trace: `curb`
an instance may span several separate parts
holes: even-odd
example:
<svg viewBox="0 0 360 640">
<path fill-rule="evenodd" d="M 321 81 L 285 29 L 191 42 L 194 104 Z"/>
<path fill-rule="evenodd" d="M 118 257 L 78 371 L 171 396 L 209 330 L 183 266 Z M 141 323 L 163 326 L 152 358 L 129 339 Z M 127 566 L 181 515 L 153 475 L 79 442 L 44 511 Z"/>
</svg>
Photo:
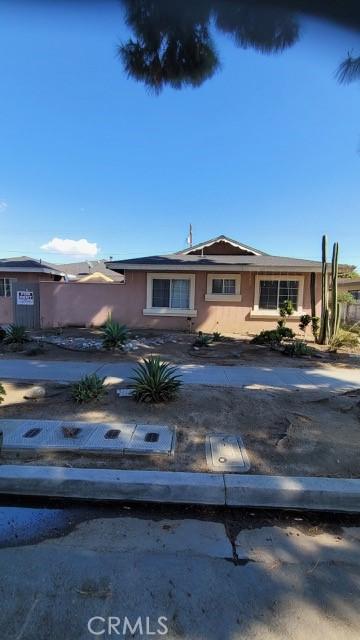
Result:
<svg viewBox="0 0 360 640">
<path fill-rule="evenodd" d="M 100 469 L 88 469 L 57 467 L 14 465 L 0 465 L 0 494 L 65 498 L 101 501 L 135 501 L 240 507 L 254 507 L 356 513 L 360 513 L 360 479 L 246 475 L 205 473 Z"/>
</svg>

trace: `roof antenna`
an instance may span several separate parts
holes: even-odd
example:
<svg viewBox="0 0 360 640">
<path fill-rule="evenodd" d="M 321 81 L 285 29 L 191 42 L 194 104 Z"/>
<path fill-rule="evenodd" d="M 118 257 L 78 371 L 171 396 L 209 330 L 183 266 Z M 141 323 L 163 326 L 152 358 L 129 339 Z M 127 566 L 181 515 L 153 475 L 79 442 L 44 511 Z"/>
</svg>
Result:
<svg viewBox="0 0 360 640">
<path fill-rule="evenodd" d="M 193 243 L 192 226 L 192 225 L 190 222 L 189 229 L 189 234 L 187 238 L 187 242 L 190 248 L 192 247 Z"/>
</svg>

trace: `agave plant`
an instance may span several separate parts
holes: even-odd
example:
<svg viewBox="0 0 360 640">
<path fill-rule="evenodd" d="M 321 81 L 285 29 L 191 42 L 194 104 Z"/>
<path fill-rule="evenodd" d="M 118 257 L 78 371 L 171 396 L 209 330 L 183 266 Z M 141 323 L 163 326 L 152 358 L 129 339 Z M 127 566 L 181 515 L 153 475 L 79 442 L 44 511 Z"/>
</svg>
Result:
<svg viewBox="0 0 360 640">
<path fill-rule="evenodd" d="M 4 400 L 5 398 L 6 392 L 2 384 L 0 382 L 0 405 Z"/>
<path fill-rule="evenodd" d="M 131 377 L 132 382 L 131 387 L 133 390 L 133 397 L 138 402 L 144 402 L 153 403 L 169 401 L 175 398 L 181 385 L 176 367 L 171 366 L 170 363 L 162 362 L 158 356 L 151 356 L 138 365 L 134 372 L 134 376 Z"/>
<path fill-rule="evenodd" d="M 23 344 L 28 341 L 27 331 L 25 327 L 20 325 L 11 324 L 7 329 L 5 338 L 3 342 L 10 344 Z"/>
<path fill-rule="evenodd" d="M 109 319 L 106 323 L 103 329 L 103 347 L 107 349 L 115 349 L 123 346 L 128 338 L 128 329 L 126 325 L 122 325 L 115 321 Z"/>
<path fill-rule="evenodd" d="M 100 400 L 105 393 L 104 382 L 105 378 L 102 378 L 95 374 L 85 376 L 72 386 L 72 397 L 74 401 L 80 403 L 89 402 L 93 400 Z"/>
</svg>

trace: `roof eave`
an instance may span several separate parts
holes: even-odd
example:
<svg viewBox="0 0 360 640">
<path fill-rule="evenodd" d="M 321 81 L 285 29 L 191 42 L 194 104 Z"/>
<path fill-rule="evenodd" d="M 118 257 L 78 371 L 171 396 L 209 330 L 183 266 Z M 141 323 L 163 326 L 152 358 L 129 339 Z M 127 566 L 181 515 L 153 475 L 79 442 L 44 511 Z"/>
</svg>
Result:
<svg viewBox="0 0 360 640">
<path fill-rule="evenodd" d="M 322 272 L 321 262 L 317 265 L 266 265 L 246 264 L 242 265 L 224 264 L 172 264 L 174 265 L 164 264 L 142 263 L 131 264 L 124 262 L 113 263 L 112 269 L 115 271 L 126 270 L 153 271 L 178 271 L 189 272 L 193 271 L 224 272 L 240 272 L 244 271 L 259 272 L 278 272 L 287 273 L 310 272 Z"/>
</svg>

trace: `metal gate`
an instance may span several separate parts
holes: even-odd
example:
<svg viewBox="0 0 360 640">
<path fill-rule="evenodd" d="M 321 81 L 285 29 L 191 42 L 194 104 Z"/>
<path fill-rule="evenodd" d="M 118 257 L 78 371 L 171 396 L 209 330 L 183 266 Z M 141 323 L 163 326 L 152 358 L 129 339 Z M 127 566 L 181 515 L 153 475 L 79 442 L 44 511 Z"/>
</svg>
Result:
<svg viewBox="0 0 360 640">
<path fill-rule="evenodd" d="M 40 315 L 39 292 L 39 283 L 26 283 L 16 282 L 12 284 L 13 307 L 13 316 L 15 324 L 24 326 L 28 329 L 36 329 L 40 327 Z"/>
</svg>

